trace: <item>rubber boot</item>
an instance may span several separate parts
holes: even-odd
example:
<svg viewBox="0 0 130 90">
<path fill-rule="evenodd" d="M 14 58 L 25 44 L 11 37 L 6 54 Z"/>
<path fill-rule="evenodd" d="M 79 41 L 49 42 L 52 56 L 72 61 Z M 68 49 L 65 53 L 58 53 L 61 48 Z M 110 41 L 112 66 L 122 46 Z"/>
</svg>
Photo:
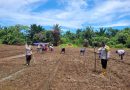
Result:
<svg viewBox="0 0 130 90">
<path fill-rule="evenodd" d="M 103 75 L 106 76 L 107 72 L 106 74 L 106 69 L 103 69 Z"/>
<path fill-rule="evenodd" d="M 100 75 L 103 76 L 101 75 L 106 76 L 106 69 L 102 69 L 102 71 Z"/>
</svg>

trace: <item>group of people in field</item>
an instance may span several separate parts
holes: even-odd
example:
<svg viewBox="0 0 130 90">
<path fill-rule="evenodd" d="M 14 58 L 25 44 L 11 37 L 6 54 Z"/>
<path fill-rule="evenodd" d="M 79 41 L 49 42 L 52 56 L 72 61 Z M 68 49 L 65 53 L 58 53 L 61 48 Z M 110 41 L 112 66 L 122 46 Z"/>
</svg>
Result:
<svg viewBox="0 0 130 90">
<path fill-rule="evenodd" d="M 102 73 L 101 74 L 105 76 L 106 74 L 107 64 L 110 57 L 110 47 L 108 46 L 103 42 L 102 41 L 101 46 L 98 50 L 98 52 L 94 52 L 94 53 L 98 53 L 99 57 L 101 61 L 102 69 Z M 30 65 L 30 61 L 32 57 L 32 50 L 31 45 L 26 45 L 26 65 Z M 47 51 L 48 50 L 47 45 L 41 45 L 39 44 L 37 48 L 37 52 Z M 116 53 L 117 53 L 123 62 L 123 58 L 125 54 L 125 50 L 116 50 L 115 54 Z M 80 51 L 80 55 L 84 55 L 86 50 L 86 48 L 81 48 Z M 50 45 L 48 46 L 50 51 L 53 51 L 54 50 L 53 45 Z M 66 49 L 65 48 L 61 48 L 61 53 L 60 51 L 61 55 L 63 53 L 65 53 Z"/>
<path fill-rule="evenodd" d="M 47 51 L 49 47 L 50 52 L 51 51 L 53 51 L 54 47 L 53 49 L 53 44 L 49 45 L 45 44 L 38 44 L 37 51 L 37 52 L 41 52 L 40 53 L 44 51 Z"/>
<path fill-rule="evenodd" d="M 25 45 L 26 51 L 26 65 L 30 65 L 30 62 L 32 58 L 32 53 L 33 55 L 32 50 L 32 49 L 31 45 L 27 44 Z M 39 53 L 43 53 L 41 52 L 49 50 L 51 51 L 55 51 L 54 50 L 53 44 L 50 45 L 38 44 L 37 48 L 37 52 Z"/>
</svg>

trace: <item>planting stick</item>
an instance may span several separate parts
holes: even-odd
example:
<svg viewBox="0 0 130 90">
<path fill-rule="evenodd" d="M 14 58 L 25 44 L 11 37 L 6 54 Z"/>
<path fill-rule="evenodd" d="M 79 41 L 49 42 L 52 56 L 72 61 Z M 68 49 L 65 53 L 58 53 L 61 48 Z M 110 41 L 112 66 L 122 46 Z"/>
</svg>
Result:
<svg viewBox="0 0 130 90">
<path fill-rule="evenodd" d="M 96 47 L 94 47 L 94 57 L 95 61 L 94 66 L 94 71 L 96 71 L 96 50 L 95 52 Z"/>
</svg>

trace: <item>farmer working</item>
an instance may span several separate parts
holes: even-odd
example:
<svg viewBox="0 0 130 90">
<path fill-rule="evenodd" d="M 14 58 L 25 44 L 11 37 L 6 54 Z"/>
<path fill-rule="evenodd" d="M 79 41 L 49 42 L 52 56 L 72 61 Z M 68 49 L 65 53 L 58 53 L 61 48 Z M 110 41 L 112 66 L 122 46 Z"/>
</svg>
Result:
<svg viewBox="0 0 130 90">
<path fill-rule="evenodd" d="M 123 59 L 124 54 L 125 56 L 125 50 L 117 50 L 116 52 L 121 58 L 122 61 Z"/>
<path fill-rule="evenodd" d="M 41 48 L 42 49 L 40 44 L 38 44 L 37 48 L 37 52 L 41 52 Z"/>
<path fill-rule="evenodd" d="M 109 46 L 105 45 L 104 41 L 103 43 L 102 41 L 102 47 L 100 49 L 100 56 L 102 68 L 102 73 L 105 77 L 106 73 L 107 63 L 109 56 L 109 48 L 110 50 Z"/>
<path fill-rule="evenodd" d="M 65 53 L 65 48 L 61 48 L 61 53 Z"/>
<path fill-rule="evenodd" d="M 86 48 L 81 48 L 80 51 L 80 55 L 84 55 Z"/>
<path fill-rule="evenodd" d="M 30 65 L 30 61 L 32 57 L 32 50 L 31 45 L 26 44 L 25 49 L 26 47 L 26 65 Z"/>
<path fill-rule="evenodd" d="M 53 45 L 50 45 L 49 48 L 50 51 L 53 51 L 54 50 Z"/>
</svg>

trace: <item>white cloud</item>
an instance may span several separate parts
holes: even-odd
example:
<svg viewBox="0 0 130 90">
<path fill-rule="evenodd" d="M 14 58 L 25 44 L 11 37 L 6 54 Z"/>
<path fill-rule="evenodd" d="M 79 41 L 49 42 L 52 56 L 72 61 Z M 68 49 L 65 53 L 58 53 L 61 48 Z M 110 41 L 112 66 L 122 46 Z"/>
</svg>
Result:
<svg viewBox="0 0 130 90">
<path fill-rule="evenodd" d="M 37 2 L 41 0 L 7 0 L 9 1 L 5 0 L 0 0 L 0 11 L 2 9 L 6 11 L 12 11 L 10 12 L 17 11 L 18 12 L 22 10 L 22 11 L 26 11 L 26 9 L 29 9 L 27 7 L 32 4 Z"/>
<path fill-rule="evenodd" d="M 103 26 L 109 26 L 126 25 L 130 25 L 130 21 L 129 23 L 124 17 L 126 17 L 126 16 L 130 18 L 130 4 L 129 6 L 130 0 L 92 0 L 94 3 L 93 4 L 93 8 L 89 8 L 89 6 L 92 4 L 87 2 L 91 2 L 91 0 L 62 0 L 57 0 L 59 4 L 63 5 L 64 7 L 64 9 L 57 9 L 49 10 L 38 12 L 31 12 L 35 9 L 42 3 L 42 4 L 47 2 L 49 0 L 10 0 L 6 1 L 0 0 L 0 18 L 2 19 L 6 19 L 6 20 L 15 24 L 25 24 L 27 25 L 35 23 L 37 24 L 44 25 L 52 25 L 57 23 L 63 26 L 73 28 L 80 28 L 84 27 L 81 25 L 86 25 L 98 26 L 96 25 Z M 123 20 L 119 20 L 123 18 L 125 19 Z"/>
<path fill-rule="evenodd" d="M 118 16 L 123 15 L 130 12 L 130 6 L 129 5 L 130 1 L 126 0 L 119 0 L 121 1 L 117 0 L 107 0 L 109 1 L 104 2 L 99 5 L 95 6 L 95 8 L 88 13 L 91 14 L 90 19 L 89 19 L 91 23 L 96 22 L 94 23 L 99 23 L 103 24 L 104 22 L 104 24 L 115 21 L 121 17 Z M 127 8 L 124 8 L 125 7 Z"/>
<path fill-rule="evenodd" d="M 120 22 L 112 23 L 112 24 L 108 24 L 108 25 L 100 26 L 100 27 L 110 27 L 111 26 L 111 27 L 115 27 L 115 26 L 130 26 L 130 21 L 119 21 Z M 99 27 L 99 26 L 98 27 Z"/>
</svg>

